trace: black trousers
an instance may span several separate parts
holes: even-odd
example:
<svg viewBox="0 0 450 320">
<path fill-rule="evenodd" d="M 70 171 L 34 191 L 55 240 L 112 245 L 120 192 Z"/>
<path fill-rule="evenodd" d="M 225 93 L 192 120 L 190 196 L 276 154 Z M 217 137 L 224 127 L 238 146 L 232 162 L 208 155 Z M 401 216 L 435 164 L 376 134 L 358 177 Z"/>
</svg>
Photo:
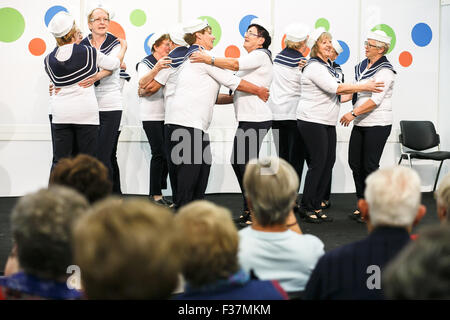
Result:
<svg viewBox="0 0 450 320">
<path fill-rule="evenodd" d="M 52 123 L 54 142 L 54 159 L 56 164 L 60 159 L 74 156 L 73 155 L 73 151 L 76 147 L 78 153 L 87 154 L 96 157 L 98 148 L 99 126 L 97 125 L 73 124 L 56 124 Z"/>
<path fill-rule="evenodd" d="M 264 122 L 239 122 L 234 140 L 231 161 L 232 166 L 237 178 L 242 193 L 243 201 L 243 207 L 244 211 L 248 211 L 248 205 L 245 196 L 245 192 L 243 184 L 243 180 L 245 172 L 245 167 L 249 160 L 256 158 L 258 158 L 262 143 L 264 138 L 271 127 L 273 121 L 266 121 Z"/>
<path fill-rule="evenodd" d="M 209 136 L 201 130 L 194 128 L 168 124 L 166 128 L 168 150 L 169 168 L 169 174 L 175 175 L 175 180 L 173 184 L 171 177 L 172 188 L 176 191 L 174 196 L 175 206 L 177 209 L 187 204 L 192 201 L 203 199 L 205 194 L 209 177 L 212 159 Z"/>
<path fill-rule="evenodd" d="M 306 155 L 306 148 L 297 127 L 297 120 L 284 120 L 282 121 L 272 121 L 272 130 L 274 138 L 274 141 L 278 156 L 282 158 L 292 165 L 296 172 L 299 178 L 299 186 L 300 186 Z"/>
<path fill-rule="evenodd" d="M 352 171 L 356 189 L 356 195 L 358 199 L 364 198 L 365 185 L 365 181 L 368 176 L 379 168 L 379 164 L 382 153 L 387 140 L 390 134 L 392 126 L 388 125 L 389 126 L 377 126 L 369 127 L 355 126 L 353 127 L 349 143 L 349 154 L 348 159 L 349 165 Z"/>
<path fill-rule="evenodd" d="M 117 131 L 115 139 L 111 156 L 111 162 L 113 173 L 113 190 L 112 188 L 113 193 L 118 195 L 122 195 L 121 189 L 120 174 L 117 158 L 117 150 L 119 138 L 121 131 Z"/>
<path fill-rule="evenodd" d="M 298 128 L 306 147 L 309 159 L 308 170 L 305 179 L 303 195 L 301 205 L 306 209 L 310 211 L 320 209 L 321 201 L 325 199 L 325 196 L 328 191 L 336 156 L 336 130 L 335 126 L 326 125 L 298 120 L 297 121 Z"/>
<path fill-rule="evenodd" d="M 150 163 L 150 185 L 149 192 L 150 196 L 158 195 L 162 195 L 162 189 L 167 189 L 168 166 L 165 148 L 164 127 L 164 121 L 143 121 L 143 127 L 150 145 L 152 156 Z"/>
<path fill-rule="evenodd" d="M 122 111 L 99 111 L 100 123 L 99 133 L 98 148 L 98 159 L 107 167 L 109 179 L 112 183 L 114 174 L 112 165 L 111 158 L 115 144 L 116 135 L 119 128 L 122 114 Z"/>
</svg>

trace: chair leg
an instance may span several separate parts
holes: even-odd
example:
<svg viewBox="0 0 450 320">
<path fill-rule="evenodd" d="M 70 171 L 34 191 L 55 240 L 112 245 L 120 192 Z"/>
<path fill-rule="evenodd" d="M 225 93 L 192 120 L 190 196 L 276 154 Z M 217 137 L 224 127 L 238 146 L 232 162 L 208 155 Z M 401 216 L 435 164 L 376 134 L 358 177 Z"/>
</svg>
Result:
<svg viewBox="0 0 450 320">
<path fill-rule="evenodd" d="M 399 160 L 398 165 L 400 165 L 403 159 L 402 155 Z"/>
<path fill-rule="evenodd" d="M 412 170 L 412 161 L 410 156 L 409 159 L 410 167 Z"/>
<path fill-rule="evenodd" d="M 436 189 L 436 188 L 438 180 L 440 174 L 441 168 L 443 164 L 444 160 L 442 160 L 439 167 L 436 177 L 433 189 L 433 193 Z"/>
</svg>

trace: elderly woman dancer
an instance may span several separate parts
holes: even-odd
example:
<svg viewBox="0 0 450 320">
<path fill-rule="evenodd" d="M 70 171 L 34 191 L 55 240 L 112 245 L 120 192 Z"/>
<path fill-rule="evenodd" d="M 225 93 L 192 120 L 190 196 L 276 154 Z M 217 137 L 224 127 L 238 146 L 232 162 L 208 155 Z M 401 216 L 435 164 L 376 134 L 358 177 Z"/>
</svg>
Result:
<svg viewBox="0 0 450 320">
<path fill-rule="evenodd" d="M 259 152 L 264 138 L 272 124 L 272 113 L 268 105 L 256 96 L 243 92 L 236 92 L 234 96 L 234 102 L 236 117 L 238 122 L 238 126 L 234 140 L 231 162 L 243 195 L 244 211 L 240 218 L 242 223 L 250 223 L 250 212 L 245 197 L 245 192 L 243 184 L 243 180 L 246 163 L 252 158 L 258 157 Z M 254 18 L 251 22 L 245 34 L 244 47 L 249 54 L 238 59 L 232 58 L 217 58 L 199 53 L 195 53 L 190 60 L 193 62 L 202 62 L 222 68 L 238 71 L 237 75 L 243 79 L 263 87 L 269 88 L 271 84 L 273 76 L 273 69 L 271 52 L 268 49 L 271 43 L 271 38 L 272 28 L 267 22 L 258 18 Z"/>
<path fill-rule="evenodd" d="M 391 99 L 393 93 L 394 81 L 396 72 L 391 64 L 385 56 L 390 46 L 391 38 L 386 35 L 383 31 L 379 30 L 369 33 L 367 39 L 364 44 L 366 58 L 355 67 L 355 79 L 357 84 L 364 84 L 373 79 L 380 82 L 384 82 L 385 86 L 384 91 L 375 93 L 365 92 L 353 95 L 353 110 L 345 114 L 340 121 L 342 125 L 348 126 L 351 121 L 354 121 L 354 126 L 350 137 L 348 161 L 353 174 L 356 190 L 356 195 L 358 199 L 364 199 L 365 181 L 368 175 L 379 168 L 380 159 L 385 145 L 391 131 L 393 116 Z M 364 222 L 357 209 L 349 217 L 359 222 Z"/>
<path fill-rule="evenodd" d="M 310 161 L 305 180 L 303 195 L 300 207 L 302 216 L 307 222 L 318 223 L 325 221 L 332 221 L 333 219 L 322 212 L 321 203 L 326 193 L 331 177 L 336 155 L 336 131 L 335 127 L 338 119 L 340 105 L 338 95 L 346 94 L 364 91 L 381 92 L 380 88 L 384 83 L 372 81 L 362 84 L 345 84 L 339 83 L 339 77 L 335 69 L 327 62 L 332 50 L 331 37 L 322 27 L 314 31 L 306 42 L 311 49 L 311 58 L 303 69 L 303 74 L 301 82 L 302 88 L 302 94 L 297 111 L 297 125 L 306 147 Z"/>
</svg>

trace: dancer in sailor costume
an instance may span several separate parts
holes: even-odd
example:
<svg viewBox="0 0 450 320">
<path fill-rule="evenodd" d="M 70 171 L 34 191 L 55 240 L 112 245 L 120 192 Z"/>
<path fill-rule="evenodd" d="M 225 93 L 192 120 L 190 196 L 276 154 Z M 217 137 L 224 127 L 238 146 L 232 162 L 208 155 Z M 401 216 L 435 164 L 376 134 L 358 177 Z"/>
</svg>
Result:
<svg viewBox="0 0 450 320">
<path fill-rule="evenodd" d="M 184 61 L 188 50 L 187 43 L 183 40 L 184 34 L 181 25 L 174 26 L 169 32 L 170 44 L 171 51 L 168 56 L 170 64 L 170 68 L 161 68 L 158 73 L 154 75 L 154 79 L 149 82 L 140 82 L 139 96 L 144 97 L 148 97 L 162 91 L 164 98 L 164 105 L 165 113 L 166 115 L 174 96 L 175 92 L 177 78 L 180 67 Z M 167 158 L 169 174 L 172 191 L 172 201 L 175 202 L 177 186 L 176 185 L 176 180 L 175 167 L 170 158 L 167 156 L 168 150 L 167 151 L 168 144 L 164 142 L 164 147 L 165 157 Z M 163 137 L 167 142 L 167 136 Z M 167 130 L 165 128 L 165 136 Z"/>
<path fill-rule="evenodd" d="M 108 70 L 118 69 L 120 65 L 120 59 L 116 57 L 109 57 L 99 52 L 94 48 L 75 44 L 76 27 L 72 16 L 65 12 L 59 12 L 54 16 L 49 25 L 49 30 L 56 38 L 58 45 L 45 59 L 45 69 L 55 87 L 59 91 L 52 99 L 52 122 L 54 137 L 55 158 L 57 162 L 62 158 L 72 156 L 75 140 L 78 152 L 96 156 L 97 152 L 99 116 L 97 101 L 93 87 L 85 88 L 79 85 L 81 81 L 92 81 L 87 79 L 95 75 L 98 67 Z M 120 53 L 123 58 L 125 49 Z M 126 42 L 122 44 L 126 49 Z"/>
<path fill-rule="evenodd" d="M 118 131 L 121 119 L 123 107 L 123 99 L 121 91 L 120 69 L 116 69 L 113 73 L 102 69 L 95 77 L 95 91 L 99 107 L 100 121 L 98 154 L 98 158 L 108 169 L 109 181 L 113 181 L 114 172 L 111 162 L 111 158 L 115 143 L 115 139 Z M 91 32 L 81 43 L 87 46 L 91 46 L 108 56 L 117 56 L 121 50 L 121 44 L 118 38 L 107 32 L 109 26 L 110 20 L 114 15 L 111 9 L 106 7 L 101 4 L 93 4 L 87 11 L 88 26 Z M 88 85 L 86 82 L 80 85 Z M 123 56 L 121 62 L 123 61 Z"/>
<path fill-rule="evenodd" d="M 149 96 L 145 96 L 141 87 L 153 80 L 154 76 L 161 70 L 168 67 L 170 60 L 166 59 L 170 49 L 170 42 L 168 34 L 161 34 L 155 33 L 149 40 L 148 46 L 151 48 L 152 54 L 144 58 L 136 67 L 138 72 L 139 82 L 139 95 L 140 117 L 143 124 L 143 128 L 149 141 L 152 155 L 150 165 L 149 184 L 149 194 L 152 200 L 163 205 L 170 206 L 172 203 L 167 199 L 162 196 L 162 189 L 167 189 L 168 166 L 165 147 L 164 136 L 164 121 L 165 113 L 163 92 L 160 90 L 153 95 Z"/>
<path fill-rule="evenodd" d="M 336 125 L 339 114 L 339 102 L 338 95 L 364 91 L 382 92 L 379 88 L 384 84 L 372 81 L 362 84 L 355 85 L 351 84 L 340 84 L 338 74 L 327 61 L 331 54 L 332 47 L 330 34 L 326 32 L 324 28 L 320 28 L 312 32 L 307 42 L 308 47 L 311 48 L 311 57 L 304 68 L 301 80 L 302 94 L 297 110 L 297 125 L 306 147 L 309 161 L 300 208 L 301 217 L 308 222 L 317 223 L 324 221 L 332 221 L 333 219 L 322 212 L 321 205 L 331 178 L 336 154 Z"/>
<path fill-rule="evenodd" d="M 240 218 L 242 223 L 251 224 L 250 211 L 245 196 L 245 192 L 243 184 L 243 179 L 247 162 L 253 158 L 257 158 L 264 138 L 271 126 L 272 122 L 272 113 L 269 105 L 257 97 L 243 92 L 236 92 L 233 99 L 238 126 L 234 140 L 231 161 L 232 166 L 235 173 L 242 192 L 243 202 L 243 213 Z M 267 22 L 259 18 L 255 18 L 251 22 L 245 34 L 243 47 L 247 50 L 248 55 L 239 59 L 231 58 L 217 58 L 204 54 L 199 53 L 194 55 L 191 61 L 196 62 L 201 62 L 214 65 L 223 68 L 238 71 L 236 75 L 255 84 L 266 88 L 270 88 L 273 76 L 273 66 L 271 53 L 268 49 L 271 43 L 272 28 Z"/>
<path fill-rule="evenodd" d="M 309 30 L 305 25 L 295 23 L 288 26 L 286 30 L 285 48 L 274 58 L 273 73 L 273 79 L 270 90 L 271 95 L 269 96 L 268 104 L 273 114 L 272 129 L 275 145 L 279 156 L 289 162 L 295 169 L 300 180 L 302 175 L 305 158 L 305 148 L 297 128 L 296 110 L 301 94 L 301 69 L 306 63 L 306 58 L 304 58 L 301 52 L 305 48 Z"/>
<path fill-rule="evenodd" d="M 391 39 L 381 29 L 373 32 L 370 32 L 365 43 L 365 54 L 367 58 L 355 66 L 355 81 L 359 84 L 363 84 L 374 79 L 378 81 L 384 82 L 384 91 L 376 93 L 363 92 L 353 95 L 353 110 L 345 114 L 340 121 L 342 125 L 347 126 L 352 120 L 354 124 L 349 143 L 349 152 L 348 161 L 353 174 L 356 190 L 357 199 L 364 199 L 365 181 L 368 175 L 379 168 L 379 164 L 382 153 L 387 140 L 390 134 L 393 120 L 392 104 L 391 100 L 393 92 L 395 76 L 396 72 L 391 64 L 385 56 L 390 47 Z M 357 209 L 349 216 L 359 222 L 364 222 Z"/>
<path fill-rule="evenodd" d="M 221 84 L 232 90 L 239 90 L 258 95 L 262 100 L 266 101 L 268 97 L 268 90 L 241 79 L 225 70 L 202 63 L 192 63 L 188 58 L 180 67 L 175 94 L 166 115 L 165 121 L 167 128 L 167 142 L 169 146 L 169 155 L 175 166 L 177 188 L 176 195 L 176 207 L 178 208 L 194 200 L 203 198 L 207 185 L 211 164 L 211 151 L 209 145 L 209 138 L 207 133 L 212 117 L 213 108 L 216 103 L 231 103 L 231 97 L 227 95 L 218 95 Z M 190 46 L 187 53 L 187 58 L 194 52 L 200 50 L 212 50 L 215 38 L 206 20 L 195 19 L 184 26 L 185 35 L 184 39 Z"/>
</svg>

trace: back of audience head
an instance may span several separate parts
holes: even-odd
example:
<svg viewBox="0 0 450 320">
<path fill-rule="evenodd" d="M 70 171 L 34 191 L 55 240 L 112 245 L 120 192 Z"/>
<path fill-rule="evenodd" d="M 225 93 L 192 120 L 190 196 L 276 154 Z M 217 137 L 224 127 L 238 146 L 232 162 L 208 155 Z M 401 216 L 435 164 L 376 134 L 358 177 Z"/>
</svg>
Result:
<svg viewBox="0 0 450 320">
<path fill-rule="evenodd" d="M 275 157 L 266 157 L 268 158 L 254 159 L 250 160 L 246 167 L 243 183 L 248 203 L 255 218 L 259 225 L 264 226 L 271 226 L 284 224 L 294 206 L 298 195 L 299 181 L 297 174 L 293 167 L 283 159 Z"/>
<path fill-rule="evenodd" d="M 108 178 L 108 170 L 100 161 L 93 157 L 85 154 L 80 154 L 73 158 L 69 158 L 61 159 L 52 170 L 49 183 L 51 185 L 55 184 L 64 185 L 75 189 L 87 197 L 90 203 L 94 203 L 96 201 L 104 198 L 112 192 L 112 184 Z"/>
<path fill-rule="evenodd" d="M 370 174 L 366 181 L 365 199 L 360 199 L 358 204 L 361 210 L 362 214 L 368 222 L 368 229 L 380 226 L 400 227 L 407 228 L 410 232 L 413 225 L 417 223 L 425 215 L 426 209 L 421 203 L 420 179 L 417 173 L 409 167 L 397 166 L 390 168 L 380 169 Z"/>
<path fill-rule="evenodd" d="M 180 258 L 178 233 L 175 229 L 173 215 L 168 209 L 145 200 L 132 199 L 123 201 L 114 198 L 110 198 L 96 203 L 88 214 L 77 222 L 74 231 L 74 255 L 76 264 L 80 267 L 81 272 L 82 286 L 88 299 L 167 299 L 177 286 L 180 269 Z"/>
<path fill-rule="evenodd" d="M 388 299 L 450 299 L 450 224 L 443 224 L 426 228 L 419 233 L 418 239 L 410 243 L 386 268 L 383 273 L 383 286 L 385 294 Z"/>
<path fill-rule="evenodd" d="M 195 201 L 181 208 L 176 217 L 176 221 L 180 229 L 180 233 L 183 240 L 183 274 L 187 282 L 194 287 L 200 287 L 209 284 L 218 280 L 224 280 L 239 271 L 238 256 L 237 258 L 239 238 L 237 230 L 232 220 L 230 211 L 207 201 Z"/>
<path fill-rule="evenodd" d="M 450 220 L 449 216 L 450 212 L 450 174 L 447 174 L 443 179 L 438 188 L 438 189 L 435 194 L 436 198 L 437 211 L 439 220 L 444 223 L 448 222 Z"/>
<path fill-rule="evenodd" d="M 88 210 L 89 205 L 86 199 L 76 191 L 62 186 L 53 186 L 24 196 L 20 199 L 12 211 L 11 222 L 13 238 L 16 246 L 18 259 L 20 267 L 24 272 L 41 278 L 62 281 L 67 277 L 66 268 L 73 264 L 72 258 L 71 229 L 75 221 Z"/>
</svg>

